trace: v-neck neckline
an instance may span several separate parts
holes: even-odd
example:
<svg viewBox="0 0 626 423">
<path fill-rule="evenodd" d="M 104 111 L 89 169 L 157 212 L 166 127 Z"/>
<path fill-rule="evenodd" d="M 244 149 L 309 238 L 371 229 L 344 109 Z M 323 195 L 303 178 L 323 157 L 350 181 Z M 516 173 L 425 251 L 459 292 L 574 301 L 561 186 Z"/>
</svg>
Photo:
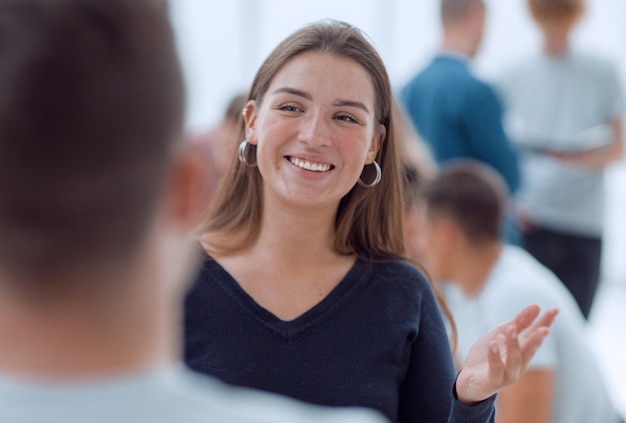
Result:
<svg viewBox="0 0 626 423">
<path fill-rule="evenodd" d="M 246 292 L 232 275 L 219 263 L 207 254 L 202 267 L 203 272 L 209 273 L 211 277 L 203 280 L 216 281 L 225 292 L 241 307 L 258 321 L 276 333 L 286 338 L 291 338 L 301 333 L 338 307 L 347 298 L 349 293 L 366 274 L 367 264 L 365 260 L 358 258 L 341 280 L 324 298 L 299 316 L 291 320 L 283 320 L 259 304 L 251 295 Z"/>
</svg>

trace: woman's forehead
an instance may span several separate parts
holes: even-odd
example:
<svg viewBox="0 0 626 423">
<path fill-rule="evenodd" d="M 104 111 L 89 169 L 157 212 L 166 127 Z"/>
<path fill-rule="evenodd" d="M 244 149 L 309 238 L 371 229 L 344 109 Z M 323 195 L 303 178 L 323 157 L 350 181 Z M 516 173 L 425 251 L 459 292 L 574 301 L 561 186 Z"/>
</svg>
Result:
<svg viewBox="0 0 626 423">
<path fill-rule="evenodd" d="M 376 94 L 372 78 L 368 71 L 362 65 L 352 58 L 321 52 L 307 52 L 294 57 L 284 64 L 275 75 L 268 88 L 269 93 L 282 90 L 287 87 L 302 91 L 312 96 L 345 96 L 367 102 L 372 109 L 376 98 Z"/>
</svg>

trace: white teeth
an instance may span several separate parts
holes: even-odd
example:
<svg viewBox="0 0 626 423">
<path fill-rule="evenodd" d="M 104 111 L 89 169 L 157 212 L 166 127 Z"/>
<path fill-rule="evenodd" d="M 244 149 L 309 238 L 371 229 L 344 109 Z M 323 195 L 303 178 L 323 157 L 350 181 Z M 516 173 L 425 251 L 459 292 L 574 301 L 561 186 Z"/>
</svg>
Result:
<svg viewBox="0 0 626 423">
<path fill-rule="evenodd" d="M 326 164 L 309 162 L 309 161 L 293 157 L 290 157 L 289 159 L 291 163 L 298 167 L 308 170 L 318 172 L 326 172 L 330 170 L 331 166 L 332 165 Z"/>
</svg>

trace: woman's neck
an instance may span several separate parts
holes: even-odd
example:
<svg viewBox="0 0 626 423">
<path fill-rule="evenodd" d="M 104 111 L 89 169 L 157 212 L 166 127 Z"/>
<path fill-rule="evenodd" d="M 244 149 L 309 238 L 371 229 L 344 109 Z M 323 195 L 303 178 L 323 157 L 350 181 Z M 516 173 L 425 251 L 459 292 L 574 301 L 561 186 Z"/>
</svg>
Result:
<svg viewBox="0 0 626 423">
<path fill-rule="evenodd" d="M 291 321 L 312 308 L 331 292 L 347 273 L 354 263 L 355 256 L 340 255 L 333 247 L 335 232 L 335 220 L 336 208 L 284 207 L 275 202 L 269 202 L 264 206 L 259 235 L 249 247 L 234 254 L 216 255 L 216 260 L 228 271 L 244 290 L 261 306 L 282 320 Z"/>
<path fill-rule="evenodd" d="M 285 207 L 280 204 L 267 202 L 264 206 L 260 233 L 254 249 L 267 255 L 267 259 L 278 258 L 283 262 L 299 267 L 303 266 L 312 267 L 336 255 L 334 248 L 335 231 L 336 207 L 317 208 L 313 209 L 305 207 Z"/>
</svg>

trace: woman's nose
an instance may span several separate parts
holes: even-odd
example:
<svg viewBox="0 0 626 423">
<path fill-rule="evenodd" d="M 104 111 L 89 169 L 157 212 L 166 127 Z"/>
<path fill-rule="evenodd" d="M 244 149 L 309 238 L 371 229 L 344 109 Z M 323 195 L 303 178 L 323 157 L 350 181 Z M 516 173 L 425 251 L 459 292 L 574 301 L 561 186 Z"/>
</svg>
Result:
<svg viewBox="0 0 626 423">
<path fill-rule="evenodd" d="M 299 140 L 307 144 L 312 148 L 328 146 L 331 144 L 332 136 L 332 128 L 330 127 L 330 123 L 322 113 L 318 112 L 311 112 L 302 118 L 299 130 Z"/>
</svg>

